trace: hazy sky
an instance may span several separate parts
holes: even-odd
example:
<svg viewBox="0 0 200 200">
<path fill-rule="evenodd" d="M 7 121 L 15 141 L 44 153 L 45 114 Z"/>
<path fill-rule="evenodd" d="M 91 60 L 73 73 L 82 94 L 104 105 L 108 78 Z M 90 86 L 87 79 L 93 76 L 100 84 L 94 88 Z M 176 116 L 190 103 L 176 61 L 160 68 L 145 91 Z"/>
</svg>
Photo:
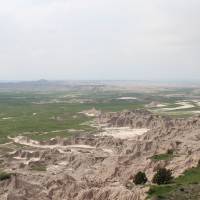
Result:
<svg viewBox="0 0 200 200">
<path fill-rule="evenodd" d="M 151 79 L 171 79 L 175 80 L 190 79 L 200 79 L 200 0 L 5 0 L 0 0 L 0 80 L 38 79 L 42 78 L 49 79 L 139 79 L 153 80 Z"/>
</svg>

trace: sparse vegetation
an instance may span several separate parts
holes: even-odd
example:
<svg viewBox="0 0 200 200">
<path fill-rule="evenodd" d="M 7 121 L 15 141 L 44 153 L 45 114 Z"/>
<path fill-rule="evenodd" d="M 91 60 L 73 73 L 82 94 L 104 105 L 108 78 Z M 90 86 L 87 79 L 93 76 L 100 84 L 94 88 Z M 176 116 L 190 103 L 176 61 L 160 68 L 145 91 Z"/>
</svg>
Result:
<svg viewBox="0 0 200 200">
<path fill-rule="evenodd" d="M 133 182 L 137 185 L 142 185 L 146 183 L 148 179 L 147 178 L 145 173 L 143 172 L 138 172 L 134 177 Z"/>
<path fill-rule="evenodd" d="M 43 172 L 47 170 L 47 165 L 46 167 L 45 163 L 35 162 L 36 163 L 31 163 L 30 165 L 30 169 L 34 171 L 39 171 Z"/>
<path fill-rule="evenodd" d="M 165 160 L 171 160 L 174 156 L 174 150 L 170 149 L 169 148 L 165 154 L 158 154 L 151 157 L 151 159 L 156 161 Z"/>
<path fill-rule="evenodd" d="M 47 170 L 46 166 L 42 165 L 37 165 L 39 166 L 33 166 L 32 165 L 31 170 L 36 171 L 42 171 L 40 172 L 45 171 Z"/>
</svg>

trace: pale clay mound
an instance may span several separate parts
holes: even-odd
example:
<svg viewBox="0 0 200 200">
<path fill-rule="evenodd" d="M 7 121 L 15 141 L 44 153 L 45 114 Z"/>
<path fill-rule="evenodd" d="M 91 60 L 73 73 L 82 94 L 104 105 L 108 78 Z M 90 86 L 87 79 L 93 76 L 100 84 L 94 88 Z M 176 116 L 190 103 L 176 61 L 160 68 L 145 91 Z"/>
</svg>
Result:
<svg viewBox="0 0 200 200">
<path fill-rule="evenodd" d="M 94 108 L 93 108 L 89 110 L 86 110 L 79 113 L 82 114 L 83 114 L 90 117 L 97 117 L 102 113 Z"/>
<path fill-rule="evenodd" d="M 155 106 L 159 108 L 162 107 L 166 107 L 168 105 L 162 104 L 158 104 Z"/>
<path fill-rule="evenodd" d="M 7 120 L 15 118 L 13 117 L 6 117 L 2 118 L 2 120 Z"/>
<path fill-rule="evenodd" d="M 127 127 L 109 127 L 111 128 L 106 128 L 105 127 L 104 132 L 100 133 L 101 136 L 111 136 L 115 138 L 124 139 L 133 139 L 137 136 L 142 135 L 148 131 L 150 129 L 144 129 L 146 128 L 140 129 L 134 129 Z"/>
<path fill-rule="evenodd" d="M 160 108 L 165 107 L 168 105 L 166 104 L 161 104 L 163 103 L 152 101 L 154 102 L 152 102 L 149 104 L 145 105 L 146 108 L 156 108 L 154 107 Z"/>
<path fill-rule="evenodd" d="M 180 110 L 192 108 L 195 106 L 188 102 L 179 102 L 175 104 L 179 105 L 181 105 L 173 108 L 163 108 L 160 110 L 165 111 L 171 111 Z"/>
<path fill-rule="evenodd" d="M 186 109 L 190 109 L 195 107 L 196 106 L 194 105 L 199 106 L 200 104 L 198 100 L 192 100 L 191 102 L 187 101 L 185 101 L 177 102 L 176 105 L 178 106 L 174 107 L 169 107 L 170 104 L 162 104 L 157 102 L 153 102 L 145 106 L 148 108 L 158 108 L 154 111 L 162 112 L 175 111 L 181 111 Z M 199 114 L 200 112 L 197 107 L 197 110 L 195 111 L 184 111 L 185 113 L 194 114 Z"/>
<path fill-rule="evenodd" d="M 145 200 L 148 187 L 142 187 L 133 185 L 133 187 L 127 187 L 128 183 L 132 183 L 133 176 L 139 171 L 145 171 L 150 182 L 156 170 L 160 167 L 165 167 L 171 169 L 174 176 L 178 176 L 185 170 L 197 165 L 200 155 L 200 116 L 196 116 L 188 119 L 173 119 L 156 115 L 144 110 L 136 110 L 136 111 L 113 113 L 103 113 L 96 119 L 96 123 L 105 124 L 113 130 L 119 127 L 121 132 L 121 127 L 130 127 L 125 129 L 126 131 L 130 129 L 149 130 L 131 139 L 123 139 L 100 135 L 95 136 L 90 134 L 77 136 L 65 139 L 59 138 L 55 138 L 45 142 L 37 142 L 25 137 L 12 138 L 13 142 L 26 145 L 20 149 L 4 156 L 1 163 L 1 167 L 6 171 L 14 173 L 10 180 L 0 181 L 0 200 L 33 200 L 37 199 L 42 200 Z M 152 155 L 164 153 L 169 149 L 173 149 L 176 156 L 170 161 L 156 161 L 149 159 Z M 46 167 L 46 171 L 34 171 L 30 169 L 40 166 Z"/>
<path fill-rule="evenodd" d="M 134 97 L 120 97 L 116 99 L 120 100 L 136 100 L 138 98 Z"/>
</svg>

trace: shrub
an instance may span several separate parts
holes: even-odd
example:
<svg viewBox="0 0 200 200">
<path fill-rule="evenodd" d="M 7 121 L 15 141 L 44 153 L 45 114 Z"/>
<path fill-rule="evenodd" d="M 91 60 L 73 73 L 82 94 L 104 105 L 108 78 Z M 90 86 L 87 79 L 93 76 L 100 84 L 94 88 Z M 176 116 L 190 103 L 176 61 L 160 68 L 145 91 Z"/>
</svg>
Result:
<svg viewBox="0 0 200 200">
<path fill-rule="evenodd" d="M 167 184 L 171 182 L 172 178 L 173 179 L 171 170 L 167 170 L 166 168 L 160 168 L 154 176 L 152 182 L 159 185 L 163 184 Z"/>
<path fill-rule="evenodd" d="M 11 174 L 4 172 L 0 172 L 0 181 L 7 180 L 5 179 L 10 179 L 11 175 Z"/>
<path fill-rule="evenodd" d="M 174 151 L 173 149 L 168 149 L 167 152 L 167 154 L 172 155 L 173 155 Z"/>
<path fill-rule="evenodd" d="M 137 185 L 141 184 L 145 184 L 147 181 L 148 180 L 145 173 L 143 172 L 138 172 L 134 177 L 133 182 Z"/>
<path fill-rule="evenodd" d="M 199 159 L 197 166 L 198 167 L 200 167 L 200 161 Z"/>
</svg>

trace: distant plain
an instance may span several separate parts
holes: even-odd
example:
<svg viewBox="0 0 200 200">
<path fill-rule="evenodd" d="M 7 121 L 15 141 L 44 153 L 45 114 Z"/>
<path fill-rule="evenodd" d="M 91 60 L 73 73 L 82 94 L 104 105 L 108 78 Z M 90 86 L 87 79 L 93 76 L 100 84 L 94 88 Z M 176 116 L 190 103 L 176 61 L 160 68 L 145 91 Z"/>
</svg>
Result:
<svg viewBox="0 0 200 200">
<path fill-rule="evenodd" d="M 1 83 L 0 88 L 0 143 L 9 142 L 8 136 L 27 135 L 33 139 L 40 140 L 46 140 L 58 136 L 67 137 L 73 134 L 79 134 L 83 132 L 92 133 L 97 129 L 89 124 L 94 119 L 81 113 L 80 112 L 94 108 L 101 111 L 112 112 L 126 110 L 143 109 L 147 109 L 155 113 L 177 117 L 186 117 L 200 113 L 200 90 L 195 87 L 173 87 L 161 86 L 157 87 L 153 86 L 134 86 L 109 83 L 104 84 L 100 83 L 79 83 L 66 85 L 62 85 L 62 90 L 60 90 L 59 85 L 51 82 L 42 81 L 42 83 L 27 83 L 11 84 L 10 85 Z"/>
</svg>

